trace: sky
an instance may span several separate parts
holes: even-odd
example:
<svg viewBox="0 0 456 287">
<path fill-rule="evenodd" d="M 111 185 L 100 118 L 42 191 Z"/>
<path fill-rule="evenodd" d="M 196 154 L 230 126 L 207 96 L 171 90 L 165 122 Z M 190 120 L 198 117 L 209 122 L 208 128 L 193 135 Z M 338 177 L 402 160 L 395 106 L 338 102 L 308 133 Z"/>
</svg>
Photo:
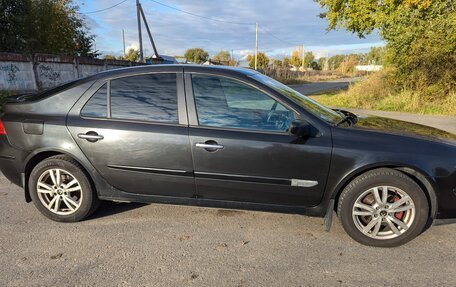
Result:
<svg viewBox="0 0 456 287">
<path fill-rule="evenodd" d="M 255 21 L 259 26 L 259 50 L 274 58 L 280 58 L 291 55 L 298 45 L 304 45 L 305 51 L 312 51 L 317 58 L 327 55 L 367 52 L 372 47 L 385 45 L 376 32 L 362 39 L 344 30 L 327 31 L 328 21 L 317 16 L 323 11 L 317 3 L 312 0 L 158 0 L 140 0 L 159 54 L 166 55 L 183 55 L 188 48 L 199 47 L 204 48 L 211 56 L 221 50 L 226 50 L 233 53 L 235 59 L 242 60 L 247 54 L 252 54 L 255 48 Z M 139 48 L 135 0 L 127 0 L 115 7 L 101 12 L 89 13 L 114 6 L 122 0 L 75 0 L 90 30 L 95 36 L 96 49 L 103 54 L 123 55 L 122 28 L 125 32 L 126 48 Z M 142 30 L 145 56 L 153 55 L 152 47 L 143 24 Z M 198 17 L 164 6 L 166 5 L 207 18 Z"/>
</svg>

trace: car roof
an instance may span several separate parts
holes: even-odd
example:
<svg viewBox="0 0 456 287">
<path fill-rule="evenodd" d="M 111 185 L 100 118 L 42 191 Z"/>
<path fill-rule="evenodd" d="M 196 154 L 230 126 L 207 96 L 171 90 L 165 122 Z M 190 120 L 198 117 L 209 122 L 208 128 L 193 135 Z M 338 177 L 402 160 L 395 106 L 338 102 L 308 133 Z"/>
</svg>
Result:
<svg viewBox="0 0 456 287">
<path fill-rule="evenodd" d="M 166 71 L 183 69 L 184 71 L 193 72 L 208 73 L 213 72 L 231 74 L 236 74 L 246 76 L 251 76 L 258 73 L 257 71 L 251 69 L 245 68 L 236 67 L 228 66 L 216 66 L 189 64 L 158 64 L 154 65 L 146 65 L 130 67 L 126 67 L 122 68 L 109 70 L 105 71 L 92 75 L 80 80 L 80 82 L 84 82 L 87 80 L 94 80 L 131 75 L 143 73 L 154 72 Z"/>
</svg>

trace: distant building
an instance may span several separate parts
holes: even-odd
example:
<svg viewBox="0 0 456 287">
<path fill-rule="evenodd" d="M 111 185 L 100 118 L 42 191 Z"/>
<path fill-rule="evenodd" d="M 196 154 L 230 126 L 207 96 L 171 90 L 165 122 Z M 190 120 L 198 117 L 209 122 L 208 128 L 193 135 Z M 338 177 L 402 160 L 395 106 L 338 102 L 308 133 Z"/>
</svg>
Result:
<svg viewBox="0 0 456 287">
<path fill-rule="evenodd" d="M 159 57 L 163 59 L 163 61 L 158 61 L 154 55 L 152 58 L 146 58 L 146 64 L 178 64 L 178 62 L 175 57 L 163 55 L 159 55 L 161 56 Z"/>
<path fill-rule="evenodd" d="M 238 62 L 237 66 L 240 67 L 244 68 L 248 68 L 250 67 L 249 65 L 249 61 L 245 59 L 243 60 L 238 61 Z"/>
<path fill-rule="evenodd" d="M 211 59 L 208 60 L 202 64 L 205 65 L 220 65 L 229 66 L 230 64 L 230 62 L 228 61 L 219 61 Z"/>
<path fill-rule="evenodd" d="M 355 70 L 358 71 L 379 71 L 381 70 L 383 66 L 381 65 L 357 65 L 356 67 L 355 65 Z"/>
<path fill-rule="evenodd" d="M 176 57 L 176 61 L 180 64 L 186 64 L 188 63 L 186 58 L 184 57 Z"/>
<path fill-rule="evenodd" d="M 205 65 L 222 65 L 220 62 L 209 59 L 209 60 L 206 61 L 202 64 Z"/>
<path fill-rule="evenodd" d="M 164 64 L 177 64 L 178 62 L 175 57 L 163 55 L 160 55 L 161 58 L 164 59 Z"/>
</svg>

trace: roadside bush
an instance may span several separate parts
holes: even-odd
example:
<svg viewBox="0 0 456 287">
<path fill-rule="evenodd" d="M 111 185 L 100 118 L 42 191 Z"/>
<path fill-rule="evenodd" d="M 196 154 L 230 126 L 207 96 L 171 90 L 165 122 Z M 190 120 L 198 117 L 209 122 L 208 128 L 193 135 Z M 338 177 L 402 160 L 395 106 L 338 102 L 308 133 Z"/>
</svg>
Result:
<svg viewBox="0 0 456 287">
<path fill-rule="evenodd" d="M 416 82 L 415 84 L 422 87 L 421 89 L 411 88 L 405 85 L 399 86 L 394 76 L 394 71 L 390 70 L 386 70 L 370 75 L 363 80 L 355 83 L 349 87 L 348 91 L 330 95 L 316 96 L 314 99 L 325 105 L 336 107 L 354 108 L 406 112 L 424 114 L 436 114 L 456 116 L 456 91 L 452 90 L 447 92 L 440 84 L 427 85 L 427 82 Z"/>
</svg>

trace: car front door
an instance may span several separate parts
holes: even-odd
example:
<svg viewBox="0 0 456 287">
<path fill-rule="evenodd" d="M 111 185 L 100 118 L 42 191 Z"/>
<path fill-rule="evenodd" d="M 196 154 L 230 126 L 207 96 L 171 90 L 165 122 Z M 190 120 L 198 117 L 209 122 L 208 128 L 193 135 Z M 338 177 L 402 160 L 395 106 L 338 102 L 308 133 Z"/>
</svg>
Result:
<svg viewBox="0 0 456 287">
<path fill-rule="evenodd" d="M 126 193 L 187 197 L 194 196 L 193 164 L 189 142 L 182 69 L 174 71 L 126 76 L 97 82 L 81 99 L 72 110 L 68 117 L 68 127 L 76 142 L 89 160 L 107 182 Z"/>
<path fill-rule="evenodd" d="M 196 187 L 196 193 L 200 197 L 209 199 L 308 207 L 317 205 L 321 200 L 325 187 L 330 163 L 331 145 L 331 135 L 327 134 L 305 139 L 290 135 L 287 131 L 292 121 L 300 115 L 271 95 L 244 81 L 219 75 L 209 74 L 187 73 L 185 77 L 186 90 L 190 127 L 189 131 L 191 148 L 193 156 Z"/>
</svg>

